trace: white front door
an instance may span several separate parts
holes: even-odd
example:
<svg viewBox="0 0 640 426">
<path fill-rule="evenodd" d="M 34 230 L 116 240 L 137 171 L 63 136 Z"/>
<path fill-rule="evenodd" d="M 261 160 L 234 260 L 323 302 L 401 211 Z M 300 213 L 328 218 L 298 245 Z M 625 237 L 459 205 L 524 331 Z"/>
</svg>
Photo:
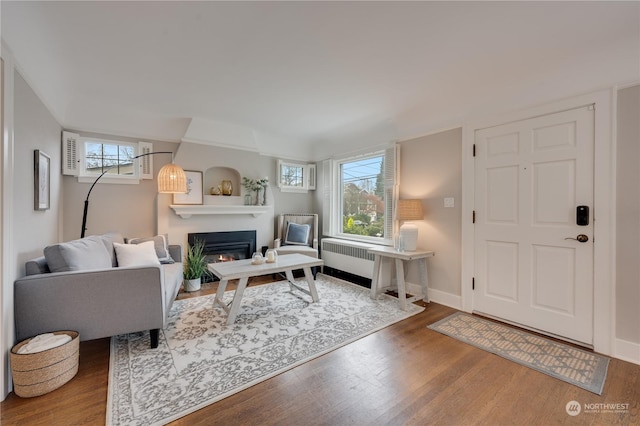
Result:
<svg viewBox="0 0 640 426">
<path fill-rule="evenodd" d="M 593 344 L 593 283 L 594 113 L 592 105 L 475 131 L 475 250 L 473 310 L 539 330 L 588 344 Z M 579 206 L 589 207 L 588 224 L 578 225 L 577 210 Z"/>
</svg>

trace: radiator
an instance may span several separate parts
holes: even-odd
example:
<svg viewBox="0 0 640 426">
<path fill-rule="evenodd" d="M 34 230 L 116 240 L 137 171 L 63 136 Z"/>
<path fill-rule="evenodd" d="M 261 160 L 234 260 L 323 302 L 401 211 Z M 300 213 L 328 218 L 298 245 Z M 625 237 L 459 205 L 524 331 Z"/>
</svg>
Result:
<svg viewBox="0 0 640 426">
<path fill-rule="evenodd" d="M 325 261 L 325 266 L 367 278 L 371 279 L 373 274 L 374 255 L 367 253 L 367 248 L 374 246 L 373 244 L 362 243 L 358 242 L 333 238 L 323 238 L 321 241 L 321 258 Z"/>
</svg>

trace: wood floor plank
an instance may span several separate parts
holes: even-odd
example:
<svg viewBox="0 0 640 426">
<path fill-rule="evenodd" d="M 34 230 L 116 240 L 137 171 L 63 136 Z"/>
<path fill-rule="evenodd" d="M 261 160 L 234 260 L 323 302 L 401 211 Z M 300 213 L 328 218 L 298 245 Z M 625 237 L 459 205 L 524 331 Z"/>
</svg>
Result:
<svg viewBox="0 0 640 426">
<path fill-rule="evenodd" d="M 451 308 L 431 302 L 422 313 L 395 324 L 175 421 L 171 425 L 211 425 L 222 424 L 245 425 L 388 425 L 515 424 L 538 425 L 563 424 L 598 425 L 609 424 L 640 425 L 640 366 L 612 358 L 603 394 L 599 396 L 433 331 L 425 327 L 456 311 Z M 80 368 L 75 378 L 56 391 L 36 398 L 21 398 L 12 393 L 0 405 L 1 425 L 100 425 L 105 424 L 109 361 L 109 338 L 80 343 Z M 573 418 L 566 413 L 565 406 L 571 399 L 582 403 L 613 403 L 630 404 L 625 413 L 583 413 Z M 214 293 L 217 287 L 214 283 L 204 285 L 202 290 L 192 294 L 180 293 L 179 299 Z M 270 281 L 270 276 L 251 282 L 255 285 Z"/>
</svg>

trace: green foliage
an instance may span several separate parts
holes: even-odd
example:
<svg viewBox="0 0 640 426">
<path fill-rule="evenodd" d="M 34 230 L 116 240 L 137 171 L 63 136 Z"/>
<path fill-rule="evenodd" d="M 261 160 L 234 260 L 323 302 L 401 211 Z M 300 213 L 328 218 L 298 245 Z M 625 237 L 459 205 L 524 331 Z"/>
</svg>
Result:
<svg viewBox="0 0 640 426">
<path fill-rule="evenodd" d="M 370 224 L 371 220 L 371 218 L 368 214 L 360 213 L 352 216 L 353 220 L 355 221 L 359 221 L 366 225 Z M 357 222 L 354 224 L 358 224 Z"/>
<path fill-rule="evenodd" d="M 359 215 L 347 216 L 343 216 L 343 232 L 347 234 L 368 236 L 377 237 L 384 237 L 384 216 L 378 216 L 376 220 L 372 222 L 370 217 L 368 215 L 358 214 Z M 358 224 L 356 221 L 362 222 Z"/>
<path fill-rule="evenodd" d="M 196 240 L 195 244 L 189 246 L 185 257 L 183 274 L 185 279 L 190 280 L 199 278 L 210 275 L 210 273 L 207 267 L 206 257 L 204 254 L 204 241 Z"/>
</svg>

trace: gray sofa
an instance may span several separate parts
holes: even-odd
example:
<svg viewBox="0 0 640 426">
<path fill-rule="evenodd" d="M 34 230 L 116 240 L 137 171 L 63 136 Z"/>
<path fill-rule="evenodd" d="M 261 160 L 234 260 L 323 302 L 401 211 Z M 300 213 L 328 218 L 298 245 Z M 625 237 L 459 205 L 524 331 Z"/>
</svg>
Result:
<svg viewBox="0 0 640 426">
<path fill-rule="evenodd" d="M 45 248 L 45 256 L 26 262 L 26 276 L 15 281 L 15 314 L 16 336 L 18 341 L 43 333 L 59 330 L 78 330 L 81 340 L 89 340 L 127 333 L 149 330 L 152 349 L 158 346 L 159 330 L 165 327 L 169 310 L 178 292 L 183 279 L 182 250 L 178 245 L 165 245 L 165 254 L 162 258 L 162 264 L 146 266 L 119 266 L 113 242 L 125 243 L 119 234 L 105 234 Z M 104 252 L 100 249 L 98 241 L 102 243 L 110 258 L 105 266 Z M 84 263 L 75 259 L 84 256 Z M 50 263 L 55 263 L 57 268 L 50 268 Z M 156 250 L 162 249 L 155 243 Z M 91 250 L 99 252 L 97 256 Z M 161 258 L 160 250 L 157 258 Z"/>
</svg>

